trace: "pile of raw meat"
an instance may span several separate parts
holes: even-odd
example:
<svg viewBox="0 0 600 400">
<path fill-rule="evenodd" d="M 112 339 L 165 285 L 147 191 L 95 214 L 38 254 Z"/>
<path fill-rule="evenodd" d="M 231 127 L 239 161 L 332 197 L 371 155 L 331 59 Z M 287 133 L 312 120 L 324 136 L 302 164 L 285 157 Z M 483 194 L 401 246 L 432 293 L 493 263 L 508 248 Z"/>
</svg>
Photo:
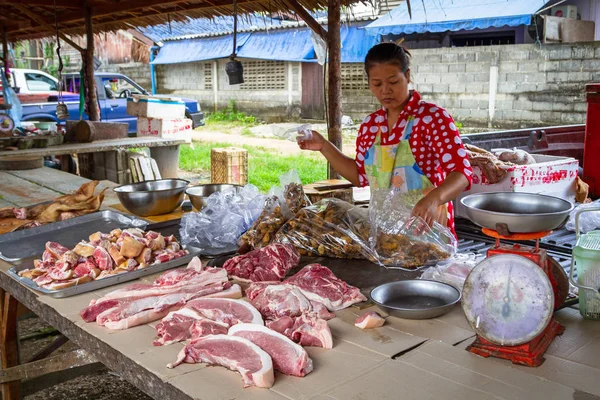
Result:
<svg viewBox="0 0 600 400">
<path fill-rule="evenodd" d="M 152 231 L 145 232 L 136 228 L 131 228 L 123 230 L 116 229 L 107 234 L 97 232 L 89 236 L 89 241 L 82 241 L 71 250 L 55 242 L 47 242 L 42 258 L 34 261 L 34 268 L 20 271 L 19 275 L 33 280 L 38 286 L 51 290 L 57 290 L 126 272 L 144 268 L 151 265 L 162 263 L 188 255 L 188 251 L 182 249 L 174 236 L 164 237 L 159 233 Z"/>
<path fill-rule="evenodd" d="M 6 233 L 21 229 L 25 229 L 49 223 L 68 219 L 97 211 L 103 202 L 105 189 L 101 191 L 98 195 L 94 196 L 94 192 L 99 181 L 92 181 L 83 185 L 74 193 L 56 198 L 53 202 L 41 204 L 25 208 L 14 208 L 10 207 L 0 208 L 0 234 Z"/>
<path fill-rule="evenodd" d="M 297 266 L 300 259 L 300 255 L 297 251 L 294 246 L 286 244 L 272 244 L 263 248 L 255 250 L 243 255 L 232 258 L 226 261 L 223 267 L 231 277 L 235 278 L 241 281 L 250 281 L 254 282 L 263 281 L 274 281 L 283 279 L 291 269 Z"/>
</svg>

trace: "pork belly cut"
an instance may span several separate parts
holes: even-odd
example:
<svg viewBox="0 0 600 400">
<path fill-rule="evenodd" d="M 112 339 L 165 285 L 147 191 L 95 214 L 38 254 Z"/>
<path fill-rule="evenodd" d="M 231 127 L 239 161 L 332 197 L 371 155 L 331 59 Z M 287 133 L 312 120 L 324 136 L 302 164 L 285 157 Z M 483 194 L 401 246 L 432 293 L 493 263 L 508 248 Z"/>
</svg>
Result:
<svg viewBox="0 0 600 400">
<path fill-rule="evenodd" d="M 287 337 L 264 326 L 255 324 L 237 324 L 230 328 L 228 334 L 231 336 L 241 337 L 249 340 L 258 346 L 270 355 L 275 369 L 285 374 L 302 377 L 313 371 L 313 364 L 306 351 L 299 345 L 295 343 Z"/>
<path fill-rule="evenodd" d="M 266 319 L 276 319 L 285 316 L 295 317 L 307 313 L 315 313 L 321 318 L 328 320 L 334 317 L 322 303 L 311 301 L 297 288 L 291 285 L 274 285 L 264 286 L 262 285 L 258 288 L 250 290 L 253 296 L 251 302 L 260 312 Z"/>
<path fill-rule="evenodd" d="M 242 294 L 242 290 L 239 284 L 232 284 L 230 287 L 220 292 L 215 293 L 204 296 L 206 298 L 223 298 L 236 299 L 240 299 L 243 297 Z"/>
<path fill-rule="evenodd" d="M 223 298 L 208 298 L 205 297 L 196 299 L 187 303 L 186 307 L 195 310 L 205 317 L 215 321 L 226 323 L 230 325 L 241 323 L 248 323 L 264 325 L 262 317 L 259 311 L 251 304 L 243 300 L 239 300 Z"/>
<path fill-rule="evenodd" d="M 293 245 L 275 243 L 270 245 L 230 259 L 226 261 L 223 267 L 228 272 L 229 276 L 245 281 L 279 281 L 285 277 L 289 270 L 297 266 L 301 257 Z"/>
<path fill-rule="evenodd" d="M 305 346 L 321 347 L 327 349 L 333 348 L 333 341 L 331 332 L 326 321 L 314 316 L 305 314 L 297 317 L 283 317 L 276 320 L 266 322 L 267 327 L 286 336 L 296 343 Z"/>
<path fill-rule="evenodd" d="M 213 365 L 219 365 L 240 373 L 245 387 L 255 386 L 269 389 L 274 383 L 273 363 L 269 354 L 250 341 L 241 337 L 225 335 L 210 335 L 196 340 L 184 347 L 179 354 L 176 362 L 166 366 L 171 369 L 183 363 L 205 363 Z"/>
<path fill-rule="evenodd" d="M 386 320 L 376 312 L 372 311 L 366 313 L 359 317 L 355 321 L 355 326 L 361 329 L 371 329 L 383 326 Z"/>
<path fill-rule="evenodd" d="M 366 297 L 361 293 L 359 289 L 346 283 L 335 276 L 331 270 L 326 267 L 319 264 L 310 264 L 301 269 L 299 272 L 285 280 L 284 283 L 293 285 L 300 289 L 308 299 L 319 302 L 325 305 L 329 311 L 337 311 L 348 307 L 353 304 L 366 301 Z"/>
</svg>

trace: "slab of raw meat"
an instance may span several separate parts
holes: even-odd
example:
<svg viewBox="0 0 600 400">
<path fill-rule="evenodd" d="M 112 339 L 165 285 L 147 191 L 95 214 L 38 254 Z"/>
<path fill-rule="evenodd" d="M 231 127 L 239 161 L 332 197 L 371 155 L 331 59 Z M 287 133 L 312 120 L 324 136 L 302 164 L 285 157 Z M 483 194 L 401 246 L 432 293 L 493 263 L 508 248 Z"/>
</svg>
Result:
<svg viewBox="0 0 600 400">
<path fill-rule="evenodd" d="M 291 285 L 279 285 L 274 285 L 262 286 L 258 288 L 251 289 L 252 297 L 251 302 L 260 312 L 266 319 L 277 319 L 284 316 L 289 316 L 293 317 L 308 313 L 315 313 L 321 318 L 328 320 L 336 316 L 331 314 L 323 304 L 309 300 L 298 288 Z"/>
<path fill-rule="evenodd" d="M 242 290 L 239 284 L 233 284 L 228 288 L 222 291 L 217 293 L 204 296 L 206 298 L 212 298 L 210 297 L 221 298 L 240 299 L 243 297 L 242 294 Z"/>
<path fill-rule="evenodd" d="M 380 316 L 376 311 L 372 311 L 366 313 L 359 317 L 355 321 L 355 326 L 361 329 L 370 329 L 380 327 L 384 325 L 385 319 Z"/>
<path fill-rule="evenodd" d="M 304 314 L 298 317 L 283 317 L 276 320 L 267 321 L 267 327 L 284 335 L 300 345 L 307 346 L 321 347 L 330 350 L 333 346 L 333 341 L 331 332 L 326 321 L 314 316 Z"/>
<path fill-rule="evenodd" d="M 244 387 L 254 386 L 268 388 L 272 386 L 274 382 L 273 364 L 270 356 L 258 346 L 246 339 L 240 337 L 225 335 L 210 335 L 196 340 L 184 347 L 179 354 L 176 362 L 166 367 L 173 368 L 183 363 L 204 363 L 223 366 L 229 369 L 240 373 L 244 383 Z"/>
<path fill-rule="evenodd" d="M 327 307 L 329 311 L 337 311 L 348 307 L 353 304 L 368 300 L 357 288 L 350 285 L 336 277 L 331 270 L 326 267 L 319 264 L 310 264 L 301 269 L 299 272 L 285 280 L 284 283 L 296 286 L 301 290 L 308 299 L 322 303 Z"/>
<path fill-rule="evenodd" d="M 231 276 L 241 280 L 257 282 L 258 281 L 278 281 L 284 278 L 289 270 L 297 266 L 301 257 L 293 245 L 275 243 L 259 249 L 254 250 L 246 254 L 235 257 L 227 261 L 223 267 L 228 273 Z"/>
<path fill-rule="evenodd" d="M 220 299 L 203 297 L 195 300 L 189 301 L 184 308 L 171 313 L 160 322 L 156 327 L 159 338 L 155 341 L 155 345 L 160 345 L 190 339 L 195 339 L 205 335 L 212 330 L 216 333 L 223 333 L 218 326 L 210 325 L 208 322 L 196 324 L 196 321 L 208 320 L 219 324 L 225 327 L 225 333 L 230 326 L 240 323 L 246 323 L 263 325 L 264 323 L 260 313 L 249 303 L 245 301 L 224 298 Z"/>
<path fill-rule="evenodd" d="M 306 351 L 299 345 L 295 343 L 285 336 L 264 326 L 255 324 L 237 324 L 230 328 L 228 334 L 233 336 L 242 337 L 249 340 L 258 346 L 270 355 L 275 369 L 285 374 L 302 377 L 313 371 L 313 364 Z"/>
</svg>

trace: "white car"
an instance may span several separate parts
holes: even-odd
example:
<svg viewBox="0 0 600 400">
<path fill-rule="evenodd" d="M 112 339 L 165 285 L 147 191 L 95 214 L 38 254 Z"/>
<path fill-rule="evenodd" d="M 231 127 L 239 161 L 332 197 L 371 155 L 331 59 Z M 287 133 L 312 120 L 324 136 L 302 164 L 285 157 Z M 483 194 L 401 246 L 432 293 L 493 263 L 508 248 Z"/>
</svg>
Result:
<svg viewBox="0 0 600 400">
<path fill-rule="evenodd" d="M 11 85 L 18 88 L 18 94 L 39 94 L 51 92 L 56 92 L 58 89 L 58 79 L 47 73 L 39 70 L 27 69 L 20 69 L 16 68 L 10 70 L 11 76 Z"/>
</svg>

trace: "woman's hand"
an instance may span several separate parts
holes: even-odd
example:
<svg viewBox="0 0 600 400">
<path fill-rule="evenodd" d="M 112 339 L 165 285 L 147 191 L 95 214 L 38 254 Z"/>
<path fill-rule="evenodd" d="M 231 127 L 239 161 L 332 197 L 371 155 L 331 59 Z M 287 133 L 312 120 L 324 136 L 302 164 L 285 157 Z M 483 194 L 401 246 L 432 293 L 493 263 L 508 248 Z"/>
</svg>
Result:
<svg viewBox="0 0 600 400">
<path fill-rule="evenodd" d="M 434 222 L 439 222 L 438 220 L 440 213 L 439 207 L 442 203 L 437 195 L 435 189 L 421 199 L 413 208 L 411 216 L 416 217 L 421 217 L 431 228 Z"/>
<path fill-rule="evenodd" d="M 310 140 L 306 140 L 298 141 L 298 144 L 301 149 L 305 150 L 318 151 L 322 150 L 327 141 L 321 134 L 313 130 L 312 133 L 312 137 Z"/>
</svg>

